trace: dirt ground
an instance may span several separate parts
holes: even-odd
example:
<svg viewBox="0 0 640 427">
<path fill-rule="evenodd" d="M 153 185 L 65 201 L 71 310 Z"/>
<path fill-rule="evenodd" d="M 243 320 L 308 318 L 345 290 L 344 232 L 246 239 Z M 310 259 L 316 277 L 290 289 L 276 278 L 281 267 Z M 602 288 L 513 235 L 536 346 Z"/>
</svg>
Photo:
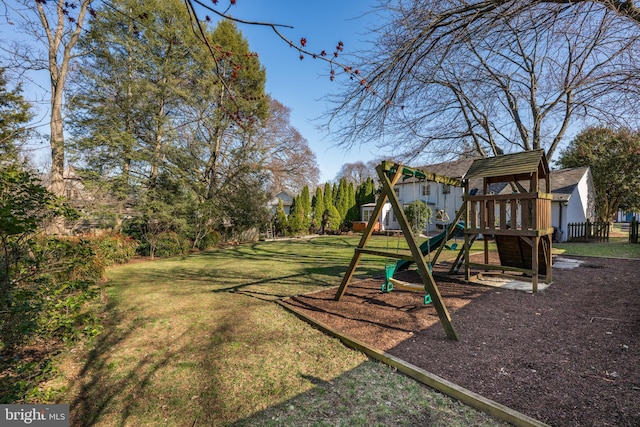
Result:
<svg viewBox="0 0 640 427">
<path fill-rule="evenodd" d="M 640 426 L 640 261 L 570 257 L 584 262 L 575 269 L 553 269 L 553 284 L 545 290 L 534 294 L 466 283 L 454 277 L 436 277 L 436 282 L 460 339 L 457 343 L 448 339 L 432 304 L 423 305 L 423 294 L 404 291 L 380 292 L 384 277 L 352 282 L 340 302 L 334 301 L 335 289 L 292 298 L 288 302 L 312 317 L 348 335 L 518 411 L 554 426 Z M 421 283 L 415 270 L 394 276 L 407 282 Z M 448 270 L 448 265 L 434 267 L 434 274 Z"/>
</svg>

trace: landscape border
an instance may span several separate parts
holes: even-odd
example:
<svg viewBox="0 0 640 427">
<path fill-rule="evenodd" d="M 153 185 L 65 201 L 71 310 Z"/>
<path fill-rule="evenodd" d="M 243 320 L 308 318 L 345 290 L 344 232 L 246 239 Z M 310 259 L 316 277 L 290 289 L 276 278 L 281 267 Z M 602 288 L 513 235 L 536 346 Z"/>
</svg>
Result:
<svg viewBox="0 0 640 427">
<path fill-rule="evenodd" d="M 362 352 L 373 359 L 391 366 L 404 374 L 465 404 L 503 421 L 518 427 L 549 427 L 548 425 L 499 403 L 485 397 L 470 390 L 466 389 L 395 356 L 368 346 L 364 343 L 340 332 L 328 325 L 314 319 L 295 307 L 286 302 L 293 297 L 288 297 L 274 301 L 301 319 L 321 331 L 340 340 L 344 344 L 349 347 Z"/>
</svg>

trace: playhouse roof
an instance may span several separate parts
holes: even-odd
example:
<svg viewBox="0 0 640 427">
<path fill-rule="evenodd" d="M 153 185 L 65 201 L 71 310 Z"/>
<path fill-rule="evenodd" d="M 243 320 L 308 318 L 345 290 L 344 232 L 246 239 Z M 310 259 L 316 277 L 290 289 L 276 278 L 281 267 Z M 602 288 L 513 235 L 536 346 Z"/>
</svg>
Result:
<svg viewBox="0 0 640 427">
<path fill-rule="evenodd" d="M 530 179 L 531 174 L 537 171 L 539 174 L 539 178 L 546 178 L 549 173 L 549 166 L 543 149 L 535 150 L 509 154 L 494 157 L 477 159 L 473 162 L 462 179 L 469 180 L 480 178 L 486 179 L 487 183 Z"/>
</svg>

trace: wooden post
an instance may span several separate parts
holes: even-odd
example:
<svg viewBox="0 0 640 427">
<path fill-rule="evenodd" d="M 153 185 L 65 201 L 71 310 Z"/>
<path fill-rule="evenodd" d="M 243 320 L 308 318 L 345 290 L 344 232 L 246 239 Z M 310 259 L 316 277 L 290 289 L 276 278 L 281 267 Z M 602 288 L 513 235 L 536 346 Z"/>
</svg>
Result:
<svg viewBox="0 0 640 427">
<path fill-rule="evenodd" d="M 533 293 L 537 293 L 538 289 L 538 279 L 539 251 L 540 237 L 536 235 L 532 240 L 532 279 Z"/>
<path fill-rule="evenodd" d="M 364 231 L 360 241 L 356 249 L 349 266 L 336 293 L 334 300 L 339 301 L 344 294 L 351 280 L 359 262 L 362 254 L 358 249 L 363 249 L 366 245 L 373 232 L 373 229 L 380 216 L 383 207 L 387 199 L 387 195 L 384 191 L 378 199 L 367 226 Z M 392 188 L 399 179 L 402 174 L 399 167 L 392 179 Z M 382 165 L 379 165 L 375 168 L 378 174 L 386 177 Z"/>
<path fill-rule="evenodd" d="M 551 284 L 552 282 L 552 242 L 553 240 L 552 235 L 545 236 L 545 237 L 548 243 L 545 260 L 546 264 L 546 284 Z"/>
<path fill-rule="evenodd" d="M 433 278 L 426 264 L 419 246 L 414 238 L 405 214 L 393 189 L 394 180 L 390 180 L 382 170 L 382 168 L 376 168 L 378 174 L 383 186 L 383 192 L 387 194 L 404 235 L 421 277 L 426 291 L 432 296 L 432 301 L 447 335 L 448 339 L 458 340 L 457 334 L 451 322 L 451 318 L 442 300 L 441 296 Z M 397 182 L 397 172 L 395 177 Z"/>
<path fill-rule="evenodd" d="M 471 211 L 476 202 L 468 201 L 469 193 L 469 181 L 465 179 L 464 192 L 464 199 L 463 203 L 467 204 L 466 205 L 465 214 L 465 229 L 464 238 L 465 236 L 464 248 L 465 278 L 466 282 L 470 280 L 470 267 L 469 263 L 470 241 L 470 235 L 468 231 L 471 227 L 471 214 L 475 215 L 475 210 Z"/>
</svg>

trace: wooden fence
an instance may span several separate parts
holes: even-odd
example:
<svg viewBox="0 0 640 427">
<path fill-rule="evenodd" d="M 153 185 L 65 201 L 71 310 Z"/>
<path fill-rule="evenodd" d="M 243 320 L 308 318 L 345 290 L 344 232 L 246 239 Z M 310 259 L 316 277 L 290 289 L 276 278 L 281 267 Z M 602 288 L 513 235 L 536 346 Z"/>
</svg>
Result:
<svg viewBox="0 0 640 427">
<path fill-rule="evenodd" d="M 640 222 L 637 221 L 634 216 L 630 224 L 629 231 L 629 242 L 632 243 L 636 244 L 640 243 L 639 234 Z"/>
<path fill-rule="evenodd" d="M 583 223 L 572 223 L 568 224 L 568 241 L 573 242 L 609 242 L 609 232 L 611 224 L 603 222 L 591 222 L 588 220 Z"/>
</svg>

